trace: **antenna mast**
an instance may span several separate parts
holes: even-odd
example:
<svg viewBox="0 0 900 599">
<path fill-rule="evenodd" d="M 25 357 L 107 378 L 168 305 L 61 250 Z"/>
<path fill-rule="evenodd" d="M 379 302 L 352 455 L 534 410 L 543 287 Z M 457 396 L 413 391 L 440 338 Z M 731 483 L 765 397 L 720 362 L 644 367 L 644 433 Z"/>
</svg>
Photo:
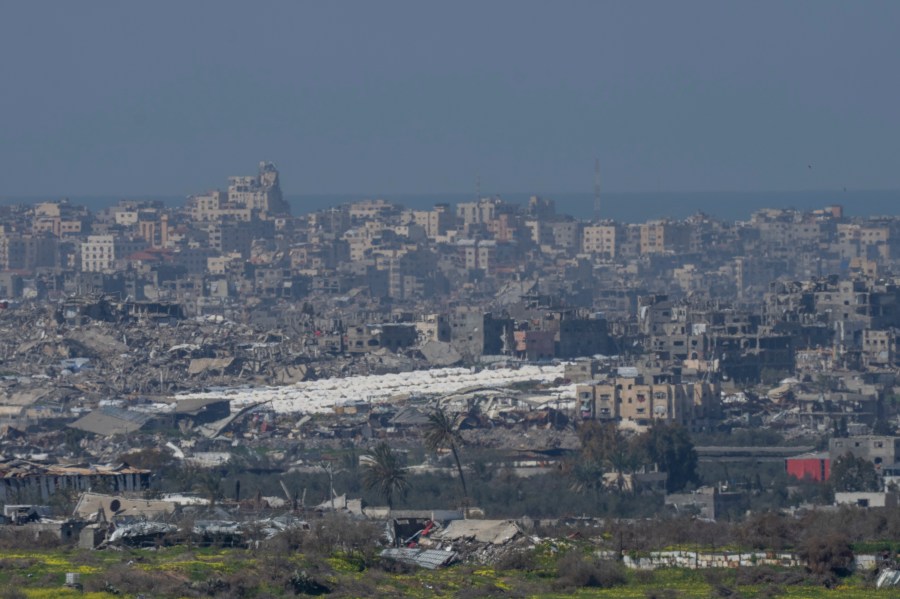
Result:
<svg viewBox="0 0 900 599">
<path fill-rule="evenodd" d="M 599 220 L 601 211 L 600 184 L 600 165 L 599 158 L 595 158 L 594 188 L 594 204 L 593 211 L 595 220 Z"/>
</svg>

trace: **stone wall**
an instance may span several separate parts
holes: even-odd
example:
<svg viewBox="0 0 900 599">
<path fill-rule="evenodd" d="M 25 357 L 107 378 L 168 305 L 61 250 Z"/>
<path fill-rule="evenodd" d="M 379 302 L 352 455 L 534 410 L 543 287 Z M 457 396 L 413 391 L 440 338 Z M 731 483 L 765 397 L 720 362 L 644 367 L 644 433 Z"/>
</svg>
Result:
<svg viewBox="0 0 900 599">
<path fill-rule="evenodd" d="M 637 555 L 622 555 L 623 564 L 629 569 L 644 570 L 653 570 L 659 568 L 677 568 L 698 569 L 750 567 L 763 565 L 790 568 L 804 567 L 807 563 L 796 554 L 783 552 L 700 552 L 679 550 L 653 552 Z M 871 570 L 877 567 L 876 555 L 856 555 L 854 568 L 862 570 Z M 613 551 L 599 551 L 598 558 L 615 560 L 619 556 Z"/>
</svg>

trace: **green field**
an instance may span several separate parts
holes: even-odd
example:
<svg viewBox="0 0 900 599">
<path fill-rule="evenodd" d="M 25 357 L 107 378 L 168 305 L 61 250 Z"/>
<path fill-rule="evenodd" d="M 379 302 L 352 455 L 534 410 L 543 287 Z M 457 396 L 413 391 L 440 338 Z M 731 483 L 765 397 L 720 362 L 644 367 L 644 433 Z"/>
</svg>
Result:
<svg viewBox="0 0 900 599">
<path fill-rule="evenodd" d="M 844 580 L 830 590 L 807 579 L 803 573 L 771 569 L 748 584 L 746 579 L 756 576 L 749 569 L 720 571 L 659 570 L 654 572 L 628 572 L 610 588 L 580 588 L 562 583 L 554 563 L 543 555 L 528 569 L 497 570 L 489 567 L 460 565 L 436 571 L 400 569 L 391 571 L 359 556 L 310 557 L 298 553 L 257 550 L 177 547 L 173 548 L 113 551 L 59 550 L 7 550 L 0 552 L 0 599 L 18 597 L 38 598 L 65 597 L 285 597 L 316 588 L 308 586 L 310 579 L 326 588 L 330 597 L 396 596 L 401 597 L 568 597 L 661 599 L 725 597 L 764 597 L 861 599 L 875 597 L 897 597 L 897 591 L 875 591 L 861 574 Z M 64 588 L 66 573 L 80 573 L 83 590 Z"/>
</svg>

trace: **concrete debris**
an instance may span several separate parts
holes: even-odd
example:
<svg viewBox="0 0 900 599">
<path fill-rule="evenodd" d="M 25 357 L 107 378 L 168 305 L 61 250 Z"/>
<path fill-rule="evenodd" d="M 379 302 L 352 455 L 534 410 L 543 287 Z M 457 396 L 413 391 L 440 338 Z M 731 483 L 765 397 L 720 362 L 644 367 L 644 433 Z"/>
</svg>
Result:
<svg viewBox="0 0 900 599">
<path fill-rule="evenodd" d="M 49 506 L 27 505 L 15 505 L 9 504 L 4 506 L 3 513 L 4 523 L 17 525 L 49 518 L 52 511 Z"/>
<path fill-rule="evenodd" d="M 462 356 L 450 343 L 437 341 L 428 341 L 420 347 L 420 351 L 424 357 L 431 365 L 439 367 L 446 367 L 456 365 L 462 361 Z"/>
<path fill-rule="evenodd" d="M 308 529 L 307 521 L 289 516 L 281 516 L 272 518 L 245 521 L 201 520 L 196 521 L 191 531 L 196 538 L 202 542 L 212 542 L 238 544 L 244 544 L 256 541 L 270 539 L 280 533 L 290 530 L 304 530 Z"/>
<path fill-rule="evenodd" d="M 513 520 L 454 520 L 447 528 L 434 536 L 438 539 L 448 541 L 465 541 L 472 540 L 477 542 L 498 545 L 506 544 L 523 533 Z"/>
<path fill-rule="evenodd" d="M 192 376 L 209 372 L 216 372 L 223 373 L 229 369 L 235 361 L 234 357 L 227 357 L 223 358 L 199 358 L 190 360 L 187 373 Z"/>
<path fill-rule="evenodd" d="M 95 328 L 85 328 L 72 329 L 65 337 L 68 342 L 76 343 L 82 347 L 85 352 L 93 354 L 99 357 L 124 353 L 128 351 L 128 346 L 109 334 Z"/>
<path fill-rule="evenodd" d="M 119 513 L 113 522 L 105 526 L 100 522 L 87 526 L 95 532 L 88 535 L 91 539 L 82 541 L 93 548 L 102 545 L 119 545 L 145 546 L 157 543 L 166 536 L 189 535 L 198 543 L 203 544 L 248 545 L 271 539 L 281 533 L 293 530 L 303 531 L 310 528 L 305 520 L 290 515 L 244 520 L 196 520 L 191 524 L 179 525 L 171 520 L 171 514 L 165 514 L 169 520 L 129 517 Z M 112 530 L 105 539 L 97 537 L 104 537 L 108 530 Z"/>
<path fill-rule="evenodd" d="M 314 507 L 313 509 L 320 512 L 331 511 L 342 511 L 359 516 L 363 515 L 362 499 L 350 499 L 345 495 L 340 495 L 331 500 L 326 500 Z"/>
<path fill-rule="evenodd" d="M 230 462 L 232 458 L 232 454 L 228 452 L 195 452 L 190 456 L 184 457 L 184 461 L 189 464 L 201 468 L 216 468 L 221 467 Z"/>
<path fill-rule="evenodd" d="M 89 521 L 103 521 L 110 520 L 116 517 L 137 517 L 153 519 L 170 515 L 174 512 L 176 507 L 175 503 L 166 501 L 139 499 L 95 493 L 83 493 L 76 504 L 73 515 Z"/>
<path fill-rule="evenodd" d="M 174 533 L 178 531 L 178 527 L 174 525 L 163 522 L 151 521 L 143 521 L 117 527 L 109 536 L 108 543 L 113 544 L 121 543 L 131 545 L 140 545 L 166 535 Z"/>
</svg>

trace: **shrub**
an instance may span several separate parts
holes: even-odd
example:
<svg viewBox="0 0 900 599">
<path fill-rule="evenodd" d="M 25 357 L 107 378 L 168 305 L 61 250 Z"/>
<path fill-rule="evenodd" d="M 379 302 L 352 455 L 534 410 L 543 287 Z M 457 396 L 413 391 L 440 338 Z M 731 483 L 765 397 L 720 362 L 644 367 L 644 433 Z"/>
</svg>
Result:
<svg viewBox="0 0 900 599">
<path fill-rule="evenodd" d="M 782 597 L 785 593 L 784 588 L 773 584 L 769 584 L 764 587 L 758 591 L 756 596 L 760 599 L 774 599 L 778 597 Z"/>
<path fill-rule="evenodd" d="M 38 560 L 31 558 L 2 558 L 0 561 L 0 571 L 7 570 L 15 572 L 29 568 L 37 564 Z"/>
<path fill-rule="evenodd" d="M 814 574 L 827 577 L 842 577 L 849 574 L 853 563 L 853 552 L 847 537 L 841 533 L 829 533 L 825 534 L 816 534 L 807 539 L 802 546 L 800 553 L 801 558 L 807 561 L 807 567 Z M 826 580 L 826 585 L 830 581 Z"/>
<path fill-rule="evenodd" d="M 559 558 L 557 562 L 557 585 L 565 589 L 589 587 L 604 588 L 609 588 L 626 583 L 627 579 L 622 565 L 616 562 L 601 560 L 572 551 Z"/>
<path fill-rule="evenodd" d="M 758 586 L 765 585 L 777 587 L 781 585 L 792 586 L 802 584 L 808 580 L 808 576 L 801 572 L 796 570 L 788 570 L 780 569 L 770 566 L 757 566 L 752 568 L 741 568 L 736 571 L 734 577 L 735 584 L 742 586 Z"/>
<path fill-rule="evenodd" d="M 88 579 L 85 583 L 85 590 L 89 592 L 105 592 L 113 594 L 128 594 L 135 595 L 151 591 L 159 596 L 182 596 L 186 590 L 183 582 L 165 573 L 153 573 L 125 564 L 117 564 L 109 567 L 102 573 Z"/>
<path fill-rule="evenodd" d="M 0 599 L 27 599 L 27 595 L 23 591 L 18 588 L 6 588 L 0 592 Z"/>
<path fill-rule="evenodd" d="M 392 574 L 407 575 L 415 573 L 418 569 L 415 565 L 392 559 L 383 558 L 377 561 L 377 566 L 383 571 Z"/>
<path fill-rule="evenodd" d="M 57 536 L 47 531 L 36 531 L 30 526 L 8 526 L 0 527 L 0 549 L 52 549 L 60 547 L 62 543 Z"/>
<path fill-rule="evenodd" d="M 289 587 L 295 594 L 320 595 L 332 592 L 326 585 L 317 580 L 304 570 L 294 571 L 289 580 Z"/>
<path fill-rule="evenodd" d="M 501 571 L 517 570 L 518 571 L 534 571 L 537 567 L 537 561 L 533 550 L 513 550 L 506 553 L 499 558 L 495 564 L 495 569 Z"/>
<path fill-rule="evenodd" d="M 498 597 L 513 597 L 524 596 L 519 594 L 511 594 L 504 589 L 493 584 L 488 584 L 481 586 L 469 586 L 459 589 L 455 594 L 456 599 L 480 599 Z"/>
<path fill-rule="evenodd" d="M 343 514 L 329 514 L 320 520 L 312 523 L 311 528 L 301 539 L 302 551 L 307 554 L 330 556 L 340 552 L 348 557 L 358 558 L 364 566 L 373 563 L 378 547 L 378 542 L 383 532 L 371 522 L 355 520 Z"/>
</svg>

